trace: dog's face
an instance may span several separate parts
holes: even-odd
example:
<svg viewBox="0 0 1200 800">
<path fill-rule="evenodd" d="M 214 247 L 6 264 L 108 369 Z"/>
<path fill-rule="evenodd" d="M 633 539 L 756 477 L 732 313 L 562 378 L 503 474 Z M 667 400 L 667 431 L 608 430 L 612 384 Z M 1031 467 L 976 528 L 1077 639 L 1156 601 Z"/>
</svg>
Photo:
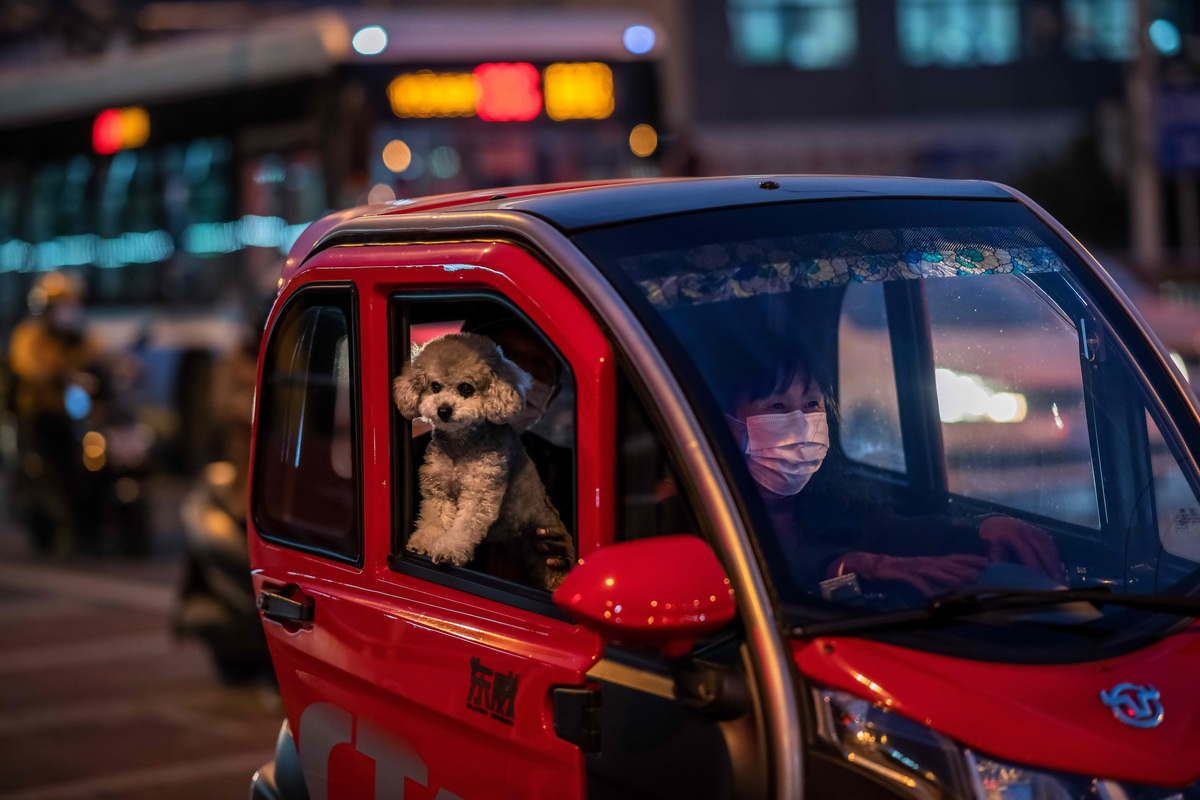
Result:
<svg viewBox="0 0 1200 800">
<path fill-rule="evenodd" d="M 435 338 L 419 348 L 415 347 L 410 362 L 393 383 L 393 398 L 400 412 L 408 419 L 420 418 L 440 430 L 457 431 L 485 421 L 501 424 L 511 421 L 524 407 L 524 395 L 531 382 L 530 376 L 506 358 L 490 339 L 476 334 L 458 333 Z"/>
</svg>

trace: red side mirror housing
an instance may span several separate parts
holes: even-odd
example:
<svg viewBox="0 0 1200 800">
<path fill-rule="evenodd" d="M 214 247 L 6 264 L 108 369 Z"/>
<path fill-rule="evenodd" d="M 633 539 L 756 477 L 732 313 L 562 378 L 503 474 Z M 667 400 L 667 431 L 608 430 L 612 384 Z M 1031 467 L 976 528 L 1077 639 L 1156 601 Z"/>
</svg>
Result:
<svg viewBox="0 0 1200 800">
<path fill-rule="evenodd" d="M 653 645 L 669 656 L 683 655 L 690 649 L 695 638 L 715 632 L 730 622 L 736 613 L 732 586 L 711 548 L 697 536 L 673 535 L 604 546 L 576 564 L 553 594 L 554 602 L 607 641 Z"/>
</svg>

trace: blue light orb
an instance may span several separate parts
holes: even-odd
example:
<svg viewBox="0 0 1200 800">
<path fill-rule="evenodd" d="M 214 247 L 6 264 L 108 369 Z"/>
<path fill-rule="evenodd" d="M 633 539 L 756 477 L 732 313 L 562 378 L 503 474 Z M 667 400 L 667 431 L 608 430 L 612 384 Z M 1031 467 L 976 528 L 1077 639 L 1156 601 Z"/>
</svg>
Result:
<svg viewBox="0 0 1200 800">
<path fill-rule="evenodd" d="M 1156 19 L 1149 27 L 1148 33 L 1152 43 L 1163 55 L 1172 56 L 1179 53 L 1182 41 L 1180 32 L 1176 25 L 1165 19 Z"/>
<path fill-rule="evenodd" d="M 351 43 L 355 51 L 363 55 L 376 55 L 380 53 L 386 48 L 388 40 L 386 31 L 379 25 L 361 28 L 354 36 Z"/>
<path fill-rule="evenodd" d="M 629 52 L 640 55 L 650 52 L 656 44 L 656 36 L 652 28 L 641 25 L 636 25 L 628 28 L 624 31 L 623 38 L 624 45 Z"/>
<path fill-rule="evenodd" d="M 72 383 L 67 386 L 64 392 L 64 406 L 67 413 L 72 419 L 79 420 L 84 419 L 91 412 L 92 402 L 90 395 L 80 386 Z"/>
</svg>

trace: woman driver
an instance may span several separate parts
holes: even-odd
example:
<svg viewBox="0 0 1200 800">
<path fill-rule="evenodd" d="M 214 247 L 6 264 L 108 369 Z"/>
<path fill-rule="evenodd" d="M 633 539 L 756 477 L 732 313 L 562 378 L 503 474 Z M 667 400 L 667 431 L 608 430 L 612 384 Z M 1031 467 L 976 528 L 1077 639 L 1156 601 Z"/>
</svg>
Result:
<svg viewBox="0 0 1200 800">
<path fill-rule="evenodd" d="M 793 575 L 805 587 L 850 574 L 869 584 L 901 581 L 928 596 L 971 584 L 990 562 L 1014 561 L 1060 581 L 1064 580 L 1057 549 L 1050 535 L 1033 525 L 1002 515 L 957 519 L 942 515 L 903 517 L 863 492 L 853 492 L 854 479 L 836 466 L 825 465 L 830 445 L 830 414 L 823 382 L 792 342 L 760 342 L 756 352 L 720 359 L 723 375 L 717 387 L 729 422 L 763 498 Z"/>
</svg>

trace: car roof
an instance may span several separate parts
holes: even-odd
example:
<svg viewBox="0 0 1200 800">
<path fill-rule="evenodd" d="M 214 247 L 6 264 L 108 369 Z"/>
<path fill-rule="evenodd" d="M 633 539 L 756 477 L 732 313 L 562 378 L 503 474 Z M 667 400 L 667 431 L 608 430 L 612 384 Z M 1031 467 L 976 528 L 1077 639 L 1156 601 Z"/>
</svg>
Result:
<svg viewBox="0 0 1200 800">
<path fill-rule="evenodd" d="M 330 215 L 307 229 L 289 253 L 287 273 L 299 266 L 311 248 L 339 227 L 352 227 L 355 220 L 363 218 L 394 218 L 397 230 L 405 228 L 404 217 L 436 213 L 514 211 L 538 216 L 566 233 L 652 217 L 720 208 L 812 200 L 881 197 L 1011 200 L 1015 197 L 1005 186 L 987 181 L 894 177 L 847 176 L 757 175 L 731 177 L 634 179 L 517 186 L 399 200 L 349 209 Z"/>
<path fill-rule="evenodd" d="M 980 181 L 959 181 L 913 178 L 845 176 L 744 176 L 737 177 L 665 180 L 626 183 L 519 197 L 502 203 L 498 207 L 536 214 L 567 231 L 626 222 L 648 217 L 718 208 L 805 200 L 865 197 L 915 197 L 1012 199 L 1012 195 L 997 184 Z"/>
<path fill-rule="evenodd" d="M 568 231 L 635 220 L 646 217 L 724 207 L 814 199 L 865 197 L 946 197 L 1012 199 L 1012 195 L 1001 185 L 984 181 L 894 177 L 765 175 L 757 176 L 626 180 L 511 187 L 393 202 L 394 213 L 427 212 L 434 209 L 515 210 L 535 214 Z"/>
</svg>

